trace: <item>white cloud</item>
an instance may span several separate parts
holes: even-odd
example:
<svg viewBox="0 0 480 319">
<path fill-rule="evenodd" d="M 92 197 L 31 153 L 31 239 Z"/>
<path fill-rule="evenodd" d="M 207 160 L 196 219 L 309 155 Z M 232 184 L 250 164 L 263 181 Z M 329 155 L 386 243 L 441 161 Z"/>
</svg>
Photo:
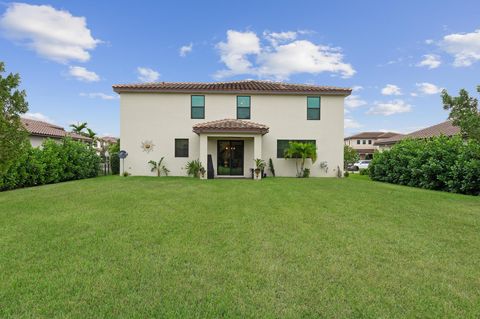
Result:
<svg viewBox="0 0 480 319">
<path fill-rule="evenodd" d="M 323 45 L 318 45 L 306 40 L 294 40 L 298 33 L 291 32 L 273 33 L 267 32 L 265 36 L 272 46 L 262 45 L 259 37 L 253 31 L 241 32 L 231 30 L 227 32 L 227 42 L 221 42 L 216 46 L 220 54 L 220 58 L 227 68 L 216 73 L 218 78 L 242 74 L 252 74 L 260 77 L 281 80 L 288 79 L 292 74 L 303 73 L 318 74 L 324 72 L 339 74 L 346 78 L 354 75 L 355 71 L 351 65 L 343 62 L 343 55 L 339 49 Z"/>
<path fill-rule="evenodd" d="M 138 67 L 137 69 L 138 75 L 138 79 L 143 82 L 154 82 L 158 80 L 160 76 L 160 74 L 156 71 L 152 69 L 144 67 Z"/>
<path fill-rule="evenodd" d="M 52 119 L 45 115 L 41 113 L 35 112 L 37 113 L 28 112 L 21 116 L 24 118 L 28 119 L 37 120 L 53 124 L 55 123 Z"/>
<path fill-rule="evenodd" d="M 95 82 L 100 80 L 100 78 L 95 72 L 87 70 L 85 67 L 75 66 L 70 66 L 69 69 L 69 74 L 77 79 L 81 81 L 91 82 Z"/>
<path fill-rule="evenodd" d="M 376 102 L 375 105 L 368 110 L 367 114 L 380 115 L 382 115 L 389 116 L 394 114 L 410 112 L 412 108 L 411 105 L 410 105 L 406 103 L 402 100 L 397 99 L 392 101 L 386 102 Z"/>
<path fill-rule="evenodd" d="M 345 106 L 349 108 L 355 108 L 366 105 L 367 103 L 366 101 L 361 99 L 360 96 L 356 95 L 349 95 L 345 100 Z"/>
<path fill-rule="evenodd" d="M 435 94 L 439 94 L 442 90 L 442 88 L 440 88 L 437 86 L 431 83 L 424 82 L 422 83 L 416 83 L 416 85 L 418 89 L 421 93 L 430 95 Z"/>
<path fill-rule="evenodd" d="M 457 67 L 467 67 L 480 60 L 480 29 L 470 33 L 459 33 L 446 35 L 440 43 L 440 47 L 446 52 L 454 56 L 454 61 L 453 65 Z"/>
<path fill-rule="evenodd" d="M 217 72 L 217 77 L 223 77 L 241 74 L 253 74 L 256 72 L 252 68 L 252 64 L 248 59 L 248 55 L 256 54 L 260 54 L 260 40 L 254 32 L 240 32 L 232 30 L 227 30 L 227 42 L 221 42 L 216 45 L 220 53 L 220 60 L 226 65 L 227 69 Z"/>
<path fill-rule="evenodd" d="M 422 67 L 428 67 L 429 69 L 433 69 L 439 67 L 441 63 L 440 57 L 438 55 L 430 54 L 425 54 L 427 55 L 423 55 L 423 60 L 417 64 L 417 66 Z"/>
<path fill-rule="evenodd" d="M 107 94 L 99 92 L 93 92 L 91 93 L 80 93 L 79 95 L 83 97 L 94 98 L 99 98 L 105 100 L 113 100 L 118 98 L 118 96 L 114 95 Z"/>
<path fill-rule="evenodd" d="M 271 42 L 272 45 L 276 46 L 279 44 L 277 43 L 282 43 L 288 41 L 295 40 L 297 37 L 297 32 L 292 31 L 282 32 L 272 32 L 266 31 L 262 34 L 267 40 Z"/>
<path fill-rule="evenodd" d="M 413 97 L 417 97 L 419 95 L 417 93 L 413 92 L 409 94 Z"/>
<path fill-rule="evenodd" d="M 85 17 L 75 17 L 70 12 L 62 10 L 58 10 L 48 5 L 33 5 L 22 3 L 9 3 L 6 11 L 0 19 L 0 27 L 7 38 L 25 45 L 47 59 L 62 63 L 66 63 L 70 61 L 79 61 L 84 62 L 90 60 L 90 55 L 89 50 L 93 50 L 101 41 L 92 37 L 90 29 L 87 26 Z"/>
<path fill-rule="evenodd" d="M 344 121 L 344 129 L 353 129 L 362 127 L 362 125 L 356 121 L 352 119 L 348 118 L 345 118 Z"/>
<path fill-rule="evenodd" d="M 352 87 L 352 91 L 356 92 L 362 90 L 363 90 L 363 86 L 357 85 Z"/>
<path fill-rule="evenodd" d="M 193 50 L 193 43 L 188 44 L 190 45 L 185 45 L 180 48 L 179 51 L 179 55 L 182 57 L 184 57 Z"/>
<path fill-rule="evenodd" d="M 425 40 L 425 43 L 429 45 L 434 43 L 434 40 L 430 39 L 426 39 L 428 40 Z"/>
<path fill-rule="evenodd" d="M 400 88 L 396 85 L 391 84 L 387 84 L 381 91 L 382 94 L 385 95 L 400 95 L 402 94 Z"/>
</svg>

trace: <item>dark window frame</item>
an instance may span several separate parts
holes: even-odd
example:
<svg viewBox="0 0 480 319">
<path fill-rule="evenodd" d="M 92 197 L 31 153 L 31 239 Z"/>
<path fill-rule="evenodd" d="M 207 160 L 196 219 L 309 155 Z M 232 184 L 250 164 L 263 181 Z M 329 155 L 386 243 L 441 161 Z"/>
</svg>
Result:
<svg viewBox="0 0 480 319">
<path fill-rule="evenodd" d="M 205 95 L 191 95 L 191 119 L 205 119 L 205 103 L 206 105 L 205 99 Z M 203 97 L 203 106 L 193 106 L 193 97 Z M 194 117 L 193 114 L 193 109 L 202 109 L 203 111 L 203 117 Z"/>
<path fill-rule="evenodd" d="M 305 139 L 300 140 L 298 139 L 291 139 L 293 140 L 287 139 L 277 139 L 277 158 L 285 158 L 284 155 L 286 148 L 285 146 L 281 151 L 282 154 L 280 155 L 279 143 L 285 143 L 285 141 L 287 146 L 289 142 L 312 143 L 313 144 L 316 146 L 316 140 L 314 139 L 309 140 Z"/>
<path fill-rule="evenodd" d="M 174 141 L 174 152 L 175 158 L 188 158 L 189 156 L 189 139 L 187 138 L 175 138 Z M 186 141 L 186 154 L 186 156 L 184 152 L 185 150 L 182 150 L 183 152 L 179 154 L 179 150 L 177 148 L 177 141 Z"/>
<path fill-rule="evenodd" d="M 307 96 L 307 120 L 321 120 L 321 96 Z M 308 102 L 310 98 L 318 98 L 319 103 L 317 104 L 320 106 L 316 107 L 310 107 L 308 104 Z M 309 109 L 316 110 L 318 109 L 318 118 L 309 118 Z"/>
<path fill-rule="evenodd" d="M 236 111 L 237 109 L 236 116 L 237 114 L 237 119 L 243 119 L 248 120 L 246 119 L 251 119 L 251 96 L 238 96 L 236 97 L 237 107 Z M 239 108 L 245 109 L 248 108 L 248 118 L 240 118 L 239 115 Z M 239 106 L 239 98 L 248 98 L 249 100 L 249 106 L 247 107 L 243 106 Z"/>
</svg>

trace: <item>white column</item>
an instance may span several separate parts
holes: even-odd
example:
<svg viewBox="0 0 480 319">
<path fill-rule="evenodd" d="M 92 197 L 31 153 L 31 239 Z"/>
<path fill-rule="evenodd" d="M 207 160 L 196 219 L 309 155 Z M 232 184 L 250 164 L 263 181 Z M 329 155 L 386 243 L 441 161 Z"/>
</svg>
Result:
<svg viewBox="0 0 480 319">
<path fill-rule="evenodd" d="M 254 159 L 262 159 L 262 137 L 264 137 L 260 134 L 258 134 L 254 136 Z M 258 178 L 259 179 L 261 179 L 261 173 Z M 255 179 L 256 178 L 256 174 L 254 174 Z"/>
<path fill-rule="evenodd" d="M 208 157 L 208 136 L 205 134 L 200 134 L 199 139 L 200 143 L 199 148 L 199 159 L 206 171 L 207 171 Z M 203 178 L 204 179 L 208 178 L 207 177 L 207 172 L 206 172 Z"/>
</svg>

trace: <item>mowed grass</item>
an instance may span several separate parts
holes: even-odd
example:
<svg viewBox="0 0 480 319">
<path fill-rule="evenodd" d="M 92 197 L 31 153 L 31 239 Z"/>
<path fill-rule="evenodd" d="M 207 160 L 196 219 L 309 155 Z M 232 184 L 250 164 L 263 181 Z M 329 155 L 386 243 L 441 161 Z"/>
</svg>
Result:
<svg viewBox="0 0 480 319">
<path fill-rule="evenodd" d="M 61 317 L 132 318 L 155 317 L 252 317 L 398 318 L 403 317 L 442 318 L 449 317 L 480 318 L 480 198 L 417 189 L 373 182 L 357 176 L 345 179 L 319 179 L 269 178 L 261 181 L 243 180 L 217 180 L 203 181 L 187 178 L 105 177 L 0 193 L 0 317 Z"/>
</svg>

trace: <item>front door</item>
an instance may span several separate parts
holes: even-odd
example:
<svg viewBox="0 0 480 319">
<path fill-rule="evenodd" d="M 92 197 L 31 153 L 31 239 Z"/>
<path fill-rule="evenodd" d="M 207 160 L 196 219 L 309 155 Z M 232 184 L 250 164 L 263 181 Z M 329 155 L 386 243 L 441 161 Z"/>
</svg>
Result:
<svg viewBox="0 0 480 319">
<path fill-rule="evenodd" d="M 244 140 L 218 140 L 217 145 L 217 175 L 244 175 Z"/>
</svg>

